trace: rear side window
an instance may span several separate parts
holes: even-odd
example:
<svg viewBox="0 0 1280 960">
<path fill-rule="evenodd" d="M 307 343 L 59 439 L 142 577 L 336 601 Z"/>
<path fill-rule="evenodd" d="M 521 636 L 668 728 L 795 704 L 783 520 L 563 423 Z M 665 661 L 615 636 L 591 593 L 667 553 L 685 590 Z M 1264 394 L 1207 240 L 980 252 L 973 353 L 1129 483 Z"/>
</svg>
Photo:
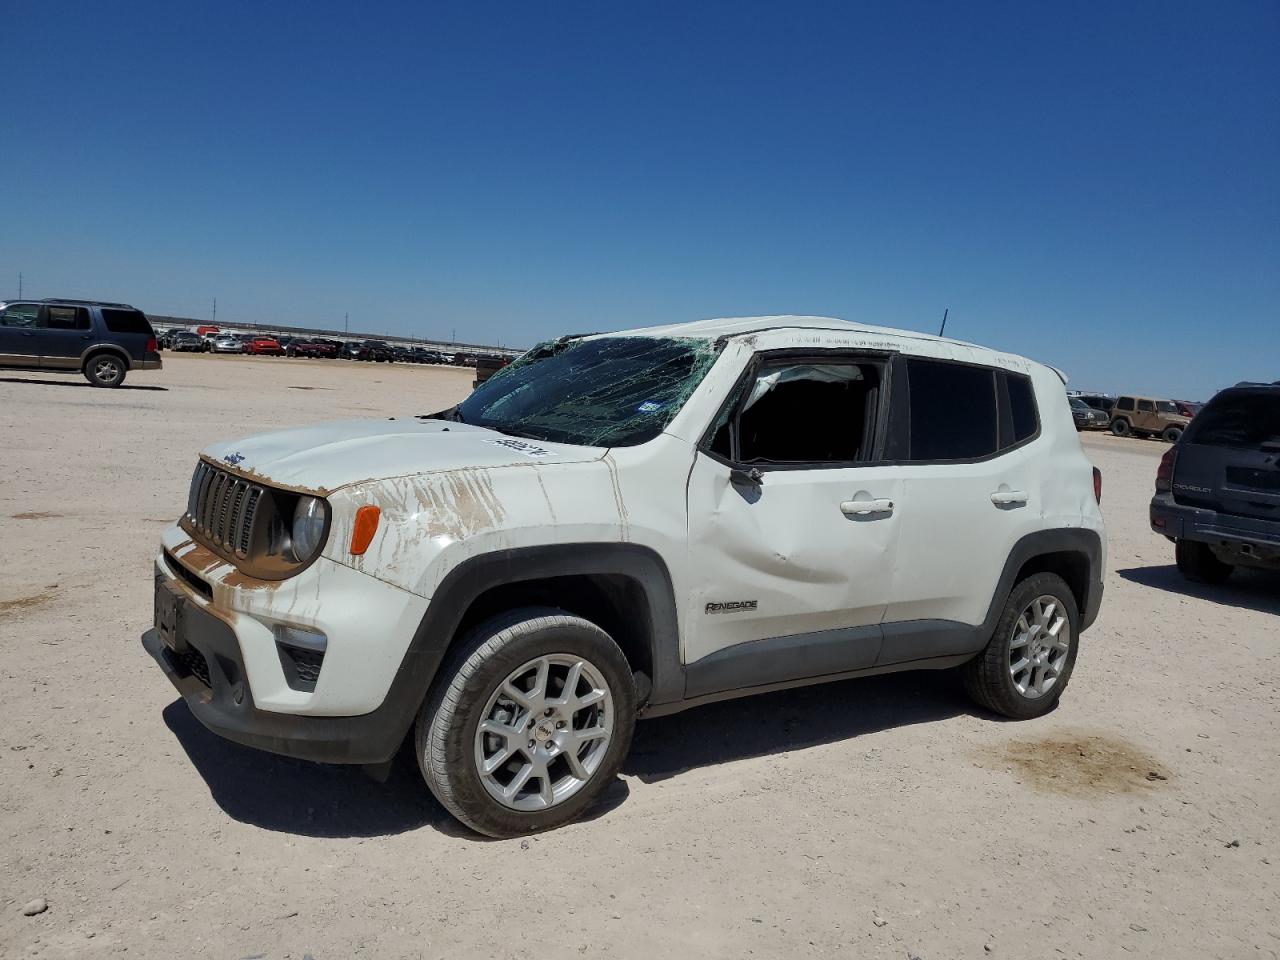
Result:
<svg viewBox="0 0 1280 960">
<path fill-rule="evenodd" d="M 69 307 L 51 306 L 47 309 L 46 318 L 46 326 L 51 329 L 74 330 L 88 330 L 90 326 L 88 311 L 82 307 Z"/>
<path fill-rule="evenodd" d="M 1020 443 L 1035 435 L 1038 429 L 1038 414 L 1033 387 L 1029 377 L 1021 374 L 1005 373 L 1010 412 L 1013 430 L 1012 445 Z M 1080 403 L 1087 408 L 1087 404 L 1075 401 Z"/>
<path fill-rule="evenodd" d="M 995 371 L 989 368 L 915 358 L 907 359 L 909 402 L 909 461 L 926 461 L 976 459 L 994 454 L 998 447 L 998 424 Z"/>
<path fill-rule="evenodd" d="M 1260 448 L 1263 444 L 1280 445 L 1280 391 L 1264 393 L 1244 393 L 1223 395 L 1213 401 L 1193 419 L 1186 442 L 1203 445 L 1240 448 Z"/>
<path fill-rule="evenodd" d="M 141 311 L 106 308 L 102 308 L 103 318 L 108 330 L 115 333 L 127 333 L 153 335 L 151 326 L 145 315 Z"/>
<path fill-rule="evenodd" d="M 1115 409 L 1127 411 L 1131 411 L 1134 410 L 1134 402 L 1133 398 L 1127 397 L 1120 397 L 1115 404 Z"/>
</svg>

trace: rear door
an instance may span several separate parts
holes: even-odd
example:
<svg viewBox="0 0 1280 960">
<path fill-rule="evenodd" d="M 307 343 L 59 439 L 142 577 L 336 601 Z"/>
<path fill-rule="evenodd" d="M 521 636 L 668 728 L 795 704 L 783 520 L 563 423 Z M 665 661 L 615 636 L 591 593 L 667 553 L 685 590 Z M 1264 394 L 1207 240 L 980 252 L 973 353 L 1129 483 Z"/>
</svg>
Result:
<svg viewBox="0 0 1280 960">
<path fill-rule="evenodd" d="M 1217 510 L 1222 513 L 1252 519 L 1280 521 L 1280 387 L 1234 388 L 1219 395 L 1196 416 L 1176 448 L 1177 452 L 1173 481 L 1173 496 L 1177 503 Z"/>
<path fill-rule="evenodd" d="M 85 307 L 49 305 L 45 309 L 41 326 L 36 335 L 42 367 L 56 369 L 79 369 L 81 353 L 90 345 L 93 337 L 89 312 Z"/>
<path fill-rule="evenodd" d="M 1043 510 L 1041 460 L 1035 442 L 1041 433 L 1035 394 L 1029 375 L 981 365 L 920 357 L 905 357 L 898 360 L 905 376 L 895 370 L 890 458 L 900 459 L 903 484 L 898 554 L 884 622 L 883 664 L 953 654 L 972 642 L 972 628 L 984 620 L 1012 545 L 1038 527 Z"/>
</svg>

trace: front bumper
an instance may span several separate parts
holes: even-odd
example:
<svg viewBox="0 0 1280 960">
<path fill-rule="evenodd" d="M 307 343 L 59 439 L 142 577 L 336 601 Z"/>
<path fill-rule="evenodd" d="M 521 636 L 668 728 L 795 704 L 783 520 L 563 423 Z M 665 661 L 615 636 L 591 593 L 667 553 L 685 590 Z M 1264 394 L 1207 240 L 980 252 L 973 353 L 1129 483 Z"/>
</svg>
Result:
<svg viewBox="0 0 1280 960">
<path fill-rule="evenodd" d="M 1153 531 L 1175 540 L 1183 539 L 1207 543 L 1235 555 L 1243 554 L 1244 559 L 1272 562 L 1280 556 L 1280 522 L 1234 516 L 1207 509 L 1177 504 L 1171 494 L 1155 494 L 1150 505 L 1150 523 Z"/>
<path fill-rule="evenodd" d="M 164 619 L 164 629 L 147 631 L 141 641 L 204 726 L 231 740 L 279 754 L 326 762 L 379 763 L 391 758 L 400 745 L 425 690 L 419 670 L 411 690 L 405 672 L 410 644 L 419 634 L 428 601 L 323 557 L 296 577 L 277 583 L 251 580 L 188 540 L 176 526 L 163 535 L 166 545 L 155 565 L 157 626 Z M 278 644 L 274 626 L 285 624 L 325 633 L 328 642 L 313 685 L 302 683 L 287 649 Z"/>
</svg>

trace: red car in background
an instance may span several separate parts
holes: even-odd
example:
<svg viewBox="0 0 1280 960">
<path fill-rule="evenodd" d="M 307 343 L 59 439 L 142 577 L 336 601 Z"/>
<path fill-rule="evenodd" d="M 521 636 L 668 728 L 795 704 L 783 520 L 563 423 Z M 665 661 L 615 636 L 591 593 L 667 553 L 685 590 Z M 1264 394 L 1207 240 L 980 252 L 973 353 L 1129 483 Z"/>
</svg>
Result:
<svg viewBox="0 0 1280 960">
<path fill-rule="evenodd" d="M 313 339 L 295 340 L 284 349 L 287 356 L 311 357 L 320 358 L 337 358 L 340 344 L 335 341 L 318 338 Z"/>
<path fill-rule="evenodd" d="M 244 353 L 258 355 L 272 355 L 277 356 L 282 355 L 283 351 L 278 341 L 269 337 L 256 337 L 246 342 Z"/>
</svg>

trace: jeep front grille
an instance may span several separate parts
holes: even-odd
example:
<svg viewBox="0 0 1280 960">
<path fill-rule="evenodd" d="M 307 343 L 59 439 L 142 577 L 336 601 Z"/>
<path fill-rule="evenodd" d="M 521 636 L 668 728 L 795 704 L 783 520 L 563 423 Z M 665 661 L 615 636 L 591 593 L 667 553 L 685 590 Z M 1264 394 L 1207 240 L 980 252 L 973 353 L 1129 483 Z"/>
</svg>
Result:
<svg viewBox="0 0 1280 960">
<path fill-rule="evenodd" d="M 255 518 L 265 489 L 201 461 L 197 466 L 191 482 L 187 512 L 188 521 L 198 532 L 212 543 L 241 557 L 247 556 L 251 543 Z"/>
</svg>

